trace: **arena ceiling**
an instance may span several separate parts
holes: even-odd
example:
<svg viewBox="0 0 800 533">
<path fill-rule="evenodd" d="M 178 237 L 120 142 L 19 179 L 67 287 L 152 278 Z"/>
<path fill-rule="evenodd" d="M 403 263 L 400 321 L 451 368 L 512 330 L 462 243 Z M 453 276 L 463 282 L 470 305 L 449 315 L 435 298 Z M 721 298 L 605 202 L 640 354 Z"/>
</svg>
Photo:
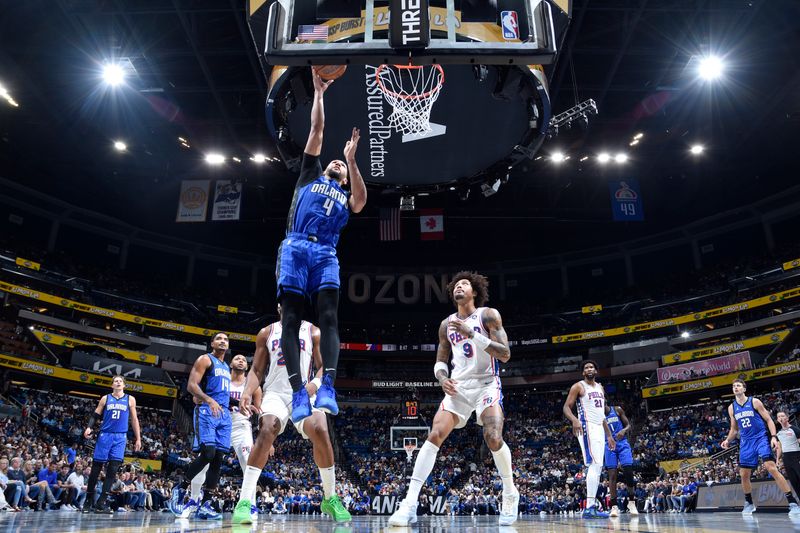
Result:
<svg viewBox="0 0 800 533">
<path fill-rule="evenodd" d="M 465 202 L 455 192 L 417 199 L 417 207 L 445 207 L 447 235 L 530 235 L 538 253 L 555 253 L 657 233 L 774 194 L 794 185 L 799 168 L 795 145 L 800 133 L 799 3 L 793 0 L 574 0 L 567 46 L 550 72 L 554 112 L 560 112 L 587 98 L 594 98 L 600 111 L 587 128 L 575 127 L 546 142 L 538 158 L 517 168 L 495 196 L 484 198 L 476 188 Z M 40 0 L 7 4 L 0 25 L 0 82 L 20 105 L 16 109 L 0 101 L 0 175 L 83 207 L 110 214 L 145 229 L 252 251 L 279 241 L 295 178 L 277 161 L 255 166 L 248 158 L 256 152 L 277 155 L 263 118 L 266 83 L 246 25 L 243 0 Z M 246 181 L 242 222 L 232 224 L 174 224 L 180 179 L 238 178 Z M 608 179 L 638 178 L 643 193 L 645 222 L 617 224 L 611 220 Z M 355 230 L 377 241 L 377 207 L 396 205 L 397 197 L 375 192 Z M 698 57 L 713 53 L 726 59 L 725 76 L 713 84 L 700 82 L 696 75 Z M 130 72 L 125 86 L 110 91 L 99 76 L 104 61 L 122 61 Z M 243 160 L 212 169 L 201 158 L 212 149 Z M 595 156 L 605 150 L 630 154 L 626 165 L 598 165 Z M 419 243 L 413 220 L 405 224 L 404 243 Z M 701 157 L 692 157 L 687 150 L 695 142 L 707 146 Z M 558 150 L 571 157 L 559 166 L 547 159 Z M 129 145 L 126 154 L 116 153 L 111 144 L 120 137 Z M 637 146 L 628 146 L 638 132 L 645 134 Z M 409 248 L 400 243 L 391 249 L 402 253 Z"/>
</svg>

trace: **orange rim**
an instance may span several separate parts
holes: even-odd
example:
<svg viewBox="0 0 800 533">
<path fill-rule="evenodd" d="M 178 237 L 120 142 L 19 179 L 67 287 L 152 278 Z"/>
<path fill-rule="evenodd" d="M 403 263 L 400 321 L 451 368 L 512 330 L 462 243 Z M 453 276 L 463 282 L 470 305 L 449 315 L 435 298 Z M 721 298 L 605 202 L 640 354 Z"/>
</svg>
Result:
<svg viewBox="0 0 800 533">
<path fill-rule="evenodd" d="M 430 65 L 436 68 L 439 72 L 439 82 L 435 88 L 424 93 L 404 95 L 387 89 L 383 83 L 380 75 L 381 71 L 389 65 L 380 65 L 376 73 L 377 81 L 382 91 L 395 97 L 403 99 L 425 99 L 430 97 L 431 95 L 440 90 L 443 85 L 445 78 L 443 68 L 438 64 Z M 399 70 L 419 70 L 424 68 L 424 66 L 404 65 L 392 65 Z"/>
</svg>

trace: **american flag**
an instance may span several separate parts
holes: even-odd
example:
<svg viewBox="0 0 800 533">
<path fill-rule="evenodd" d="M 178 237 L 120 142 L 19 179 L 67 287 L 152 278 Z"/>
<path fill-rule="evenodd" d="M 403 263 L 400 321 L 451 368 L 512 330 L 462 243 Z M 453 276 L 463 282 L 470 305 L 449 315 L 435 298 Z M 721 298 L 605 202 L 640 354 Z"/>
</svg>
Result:
<svg viewBox="0 0 800 533">
<path fill-rule="evenodd" d="M 328 37 L 328 26 L 324 25 L 300 25 L 298 31 L 297 40 L 313 41 L 327 41 Z"/>
<path fill-rule="evenodd" d="M 380 241 L 397 241 L 401 240 L 401 225 L 400 212 L 399 208 L 380 208 L 380 220 L 379 224 L 380 236 Z"/>
</svg>

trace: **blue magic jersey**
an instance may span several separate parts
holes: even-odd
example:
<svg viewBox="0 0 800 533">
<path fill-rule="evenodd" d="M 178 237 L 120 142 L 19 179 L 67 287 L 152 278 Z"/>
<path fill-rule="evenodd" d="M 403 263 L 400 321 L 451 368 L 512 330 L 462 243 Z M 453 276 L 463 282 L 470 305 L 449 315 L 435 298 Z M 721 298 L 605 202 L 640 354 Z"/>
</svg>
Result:
<svg viewBox="0 0 800 533">
<path fill-rule="evenodd" d="M 738 424 L 741 441 L 755 439 L 766 435 L 767 431 L 765 423 L 760 414 L 753 408 L 753 397 L 748 397 L 744 404 L 740 405 L 735 399 L 733 402 L 734 417 Z"/>
<path fill-rule="evenodd" d="M 311 156 L 304 153 L 303 166 L 299 183 L 306 183 L 295 188 L 294 195 L 287 222 L 287 233 L 300 233 L 315 236 L 320 244 L 330 245 L 335 247 L 338 243 L 340 233 L 346 224 L 349 218 L 348 192 L 341 187 L 338 182 L 323 175 L 318 156 Z"/>
<path fill-rule="evenodd" d="M 106 404 L 104 408 L 102 425 L 100 429 L 101 433 L 127 433 L 129 420 L 129 395 L 125 394 L 120 398 L 115 398 L 112 394 L 108 394 L 106 398 Z"/>
<path fill-rule="evenodd" d="M 610 431 L 613 436 L 615 436 L 623 429 L 623 425 L 614 407 L 610 406 L 610 410 L 608 415 L 606 416 L 606 420 Z M 624 437 L 623 440 L 627 440 L 627 437 Z"/>
<path fill-rule="evenodd" d="M 210 358 L 212 365 L 206 370 L 201 383 L 201 387 L 204 393 L 211 397 L 223 408 L 228 408 L 230 403 L 230 369 L 227 363 L 210 354 L 205 354 Z"/>
</svg>

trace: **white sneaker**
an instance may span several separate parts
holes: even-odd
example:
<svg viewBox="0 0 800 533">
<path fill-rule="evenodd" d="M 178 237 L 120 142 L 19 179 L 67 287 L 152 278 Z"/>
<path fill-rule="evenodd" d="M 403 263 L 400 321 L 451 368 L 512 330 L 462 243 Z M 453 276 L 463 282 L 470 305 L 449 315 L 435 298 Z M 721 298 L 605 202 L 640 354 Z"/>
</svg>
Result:
<svg viewBox="0 0 800 533">
<path fill-rule="evenodd" d="M 609 515 L 611 517 L 618 517 L 620 513 L 620 511 L 617 505 L 615 505 L 611 507 Z"/>
<path fill-rule="evenodd" d="M 388 521 L 388 525 L 403 527 L 417 522 L 417 502 L 410 503 L 404 500 L 400 502 L 397 510 L 392 514 Z"/>
<path fill-rule="evenodd" d="M 791 516 L 795 517 L 796 516 L 800 516 L 800 505 L 799 507 L 797 503 L 790 503 L 789 506 L 789 510 L 788 515 Z"/>
<path fill-rule="evenodd" d="M 515 487 L 513 492 L 503 494 L 502 505 L 499 520 L 499 525 L 511 525 L 517 520 L 520 495 L 518 491 Z"/>
<path fill-rule="evenodd" d="M 631 500 L 630 499 L 627 506 L 628 510 L 631 515 L 639 515 L 639 512 L 635 501 Z"/>
<path fill-rule="evenodd" d="M 745 502 L 744 509 L 743 507 L 742 514 L 745 515 L 751 515 L 755 512 L 756 508 L 754 504 Z"/>
<path fill-rule="evenodd" d="M 180 516 L 181 519 L 188 519 L 193 517 L 198 510 L 200 506 L 199 502 L 191 498 L 185 505 L 182 510 Z"/>
</svg>

